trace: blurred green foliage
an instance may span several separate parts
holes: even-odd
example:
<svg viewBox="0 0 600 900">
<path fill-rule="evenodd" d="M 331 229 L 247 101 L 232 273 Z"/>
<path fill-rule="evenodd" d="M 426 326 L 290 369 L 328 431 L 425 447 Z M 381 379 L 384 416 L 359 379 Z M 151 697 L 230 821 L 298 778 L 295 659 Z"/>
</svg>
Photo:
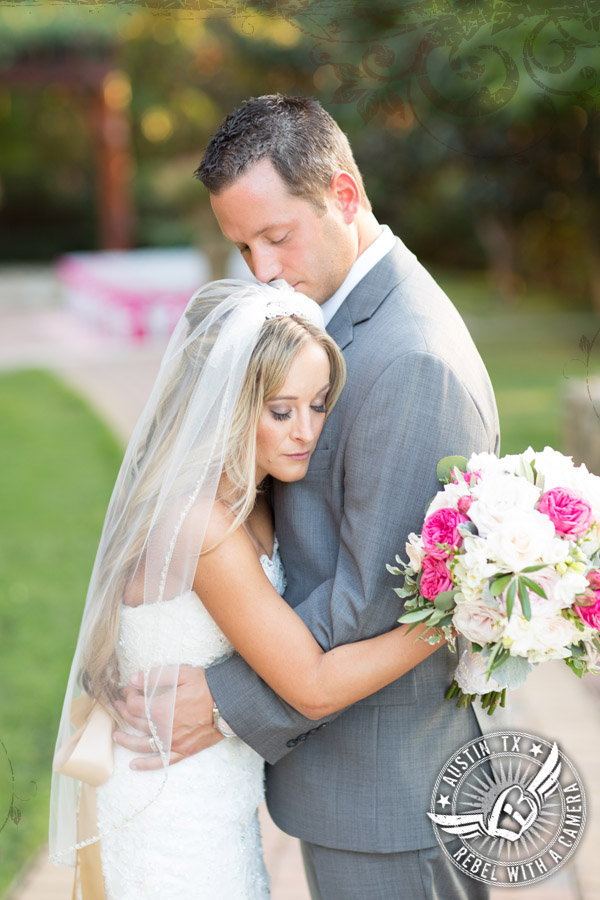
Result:
<svg viewBox="0 0 600 900">
<path fill-rule="evenodd" d="M 107 65 L 106 89 L 126 108 L 131 124 L 138 245 L 161 245 L 214 241 L 215 232 L 204 191 L 191 177 L 207 141 L 225 114 L 249 96 L 268 92 L 309 93 L 320 99 L 349 135 L 376 211 L 424 260 L 447 266 L 490 269 L 493 276 L 487 302 L 520 303 L 535 286 L 558 291 L 565 307 L 600 307 L 600 214 L 597 202 L 600 142 L 599 13 L 595 1 L 549 3 L 506 0 L 422 0 L 414 3 L 310 0 L 171 0 L 167 3 L 90 2 L 58 4 L 43 0 L 0 10 L 0 170 L 0 258 L 52 258 L 58 251 L 95 246 L 94 143 L 90 122 L 90 91 L 84 81 L 69 85 L 56 80 L 35 88 L 22 81 L 2 87 L 3 73 L 58 61 L 83 66 Z"/>
</svg>

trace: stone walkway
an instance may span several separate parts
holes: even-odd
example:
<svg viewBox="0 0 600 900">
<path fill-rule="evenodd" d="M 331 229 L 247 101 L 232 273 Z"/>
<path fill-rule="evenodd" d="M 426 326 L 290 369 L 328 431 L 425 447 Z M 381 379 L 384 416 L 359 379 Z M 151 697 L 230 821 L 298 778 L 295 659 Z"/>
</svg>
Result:
<svg viewBox="0 0 600 900">
<path fill-rule="evenodd" d="M 157 345 L 124 346 L 93 335 L 68 313 L 42 303 L 3 304 L 0 289 L 0 368 L 9 369 L 34 366 L 51 369 L 85 397 L 125 441 L 142 407 L 159 364 L 162 347 Z M 555 875 L 533 887 L 519 889 L 518 900 L 600 900 L 600 769 L 597 749 L 600 745 L 600 692 L 590 679 L 579 682 L 562 663 L 549 663 L 536 670 L 523 688 L 514 694 L 515 727 L 556 741 L 577 769 L 587 790 L 588 819 L 583 839 L 572 860 Z M 297 842 L 277 829 L 263 808 L 261 814 L 267 865 L 272 878 L 273 900 L 309 900 Z M 43 847 L 4 900 L 70 900 L 71 871 L 49 864 Z M 503 889 L 492 891 L 493 900 L 507 897 Z"/>
</svg>

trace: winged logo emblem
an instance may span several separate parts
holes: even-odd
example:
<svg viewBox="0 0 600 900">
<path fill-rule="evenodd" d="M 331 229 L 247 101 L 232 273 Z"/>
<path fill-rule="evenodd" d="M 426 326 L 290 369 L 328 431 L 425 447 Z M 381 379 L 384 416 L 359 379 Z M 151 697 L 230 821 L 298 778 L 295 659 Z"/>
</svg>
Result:
<svg viewBox="0 0 600 900">
<path fill-rule="evenodd" d="M 541 810 L 545 800 L 556 788 L 562 765 L 556 743 L 554 743 L 546 760 L 537 773 L 526 786 L 516 783 L 507 786 L 500 792 L 487 818 L 482 812 L 455 815 L 428 813 L 430 819 L 448 833 L 458 835 L 465 839 L 483 836 L 502 838 L 514 843 L 532 826 Z M 512 828 L 504 827 L 511 824 Z"/>
</svg>

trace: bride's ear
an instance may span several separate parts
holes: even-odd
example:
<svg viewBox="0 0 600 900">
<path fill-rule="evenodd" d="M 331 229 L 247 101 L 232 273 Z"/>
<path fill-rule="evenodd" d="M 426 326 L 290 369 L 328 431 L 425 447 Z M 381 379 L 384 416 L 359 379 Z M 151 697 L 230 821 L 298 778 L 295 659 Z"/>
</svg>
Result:
<svg viewBox="0 0 600 900">
<path fill-rule="evenodd" d="M 360 204 L 360 191 L 356 182 L 351 174 L 343 170 L 337 170 L 332 177 L 330 184 L 330 190 L 332 198 L 342 213 L 345 221 L 348 225 L 352 223 L 358 211 Z"/>
</svg>

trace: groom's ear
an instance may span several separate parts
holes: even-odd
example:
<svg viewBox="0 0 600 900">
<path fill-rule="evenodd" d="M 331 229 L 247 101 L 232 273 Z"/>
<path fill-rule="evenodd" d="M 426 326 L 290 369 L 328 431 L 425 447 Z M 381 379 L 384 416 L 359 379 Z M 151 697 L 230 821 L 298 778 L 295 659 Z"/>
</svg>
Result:
<svg viewBox="0 0 600 900">
<path fill-rule="evenodd" d="M 360 206 L 360 191 L 356 182 L 351 174 L 343 170 L 337 170 L 332 177 L 330 184 L 330 190 L 332 198 L 342 213 L 346 224 L 352 224 Z"/>
</svg>

